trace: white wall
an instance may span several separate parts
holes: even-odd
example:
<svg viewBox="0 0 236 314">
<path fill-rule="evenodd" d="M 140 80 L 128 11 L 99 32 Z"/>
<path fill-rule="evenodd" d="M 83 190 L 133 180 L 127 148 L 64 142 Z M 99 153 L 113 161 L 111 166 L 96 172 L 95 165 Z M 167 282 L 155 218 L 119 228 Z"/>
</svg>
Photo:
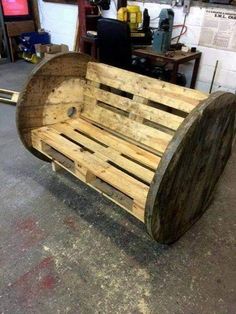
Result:
<svg viewBox="0 0 236 314">
<path fill-rule="evenodd" d="M 78 5 L 68 5 L 51 3 L 47 2 L 43 2 L 42 0 L 38 0 L 39 12 L 40 16 L 41 26 L 43 28 L 50 33 L 52 43 L 57 44 L 67 44 L 71 50 L 73 50 L 75 38 L 76 24 L 78 13 Z"/>
<path fill-rule="evenodd" d="M 205 8 L 196 7 L 192 7 L 188 16 L 187 15 L 186 24 L 188 30 L 186 34 L 182 36 L 181 41 L 189 46 L 197 46 L 197 49 L 202 52 L 202 58 L 199 71 L 196 88 L 200 90 L 208 92 L 213 73 L 216 60 L 219 60 L 219 63 L 213 90 L 226 90 L 235 93 L 236 89 L 236 52 L 234 52 L 198 46 L 199 37 Z M 53 44 L 54 43 L 65 43 L 69 45 L 70 49 L 73 49 L 77 15 L 77 6 L 46 3 L 41 0 L 39 0 L 40 13 L 42 25 L 46 30 L 50 31 Z M 147 8 L 151 17 L 151 26 L 156 27 L 158 24 L 158 16 L 161 9 L 171 6 L 151 3 L 143 4 L 141 1 L 139 4 L 142 10 Z M 182 24 L 184 18 L 183 9 L 174 7 L 175 17 L 174 24 Z M 112 0 L 110 10 L 103 12 L 104 17 L 116 18 L 116 8 Z M 185 72 L 189 82 L 190 81 L 191 63 L 189 65 L 182 68 L 181 70 Z"/>
</svg>

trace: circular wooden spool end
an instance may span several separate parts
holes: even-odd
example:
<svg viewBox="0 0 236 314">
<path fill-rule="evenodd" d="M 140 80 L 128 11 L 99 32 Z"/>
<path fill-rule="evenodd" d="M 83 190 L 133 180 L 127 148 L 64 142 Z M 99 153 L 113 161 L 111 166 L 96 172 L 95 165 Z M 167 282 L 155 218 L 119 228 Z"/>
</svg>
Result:
<svg viewBox="0 0 236 314">
<path fill-rule="evenodd" d="M 31 130 L 66 120 L 71 116 L 76 117 L 81 110 L 83 97 L 83 86 L 85 83 L 85 79 L 88 61 L 93 61 L 92 57 L 78 53 L 63 53 L 42 61 L 32 72 L 21 93 L 17 104 L 16 115 L 16 123 L 20 139 L 26 148 L 34 155 L 43 160 L 48 160 L 48 158 L 32 147 L 31 136 Z"/>
<path fill-rule="evenodd" d="M 223 170 L 230 155 L 234 133 L 235 107 L 236 102 L 233 94 L 220 92 L 216 92 L 203 101 L 191 112 L 178 129 L 163 156 L 157 170 L 150 188 L 145 209 L 145 221 L 148 232 L 156 241 L 163 243 L 171 243 L 175 241 L 193 225 L 201 216 L 207 208 L 212 198 L 214 188 Z"/>
</svg>

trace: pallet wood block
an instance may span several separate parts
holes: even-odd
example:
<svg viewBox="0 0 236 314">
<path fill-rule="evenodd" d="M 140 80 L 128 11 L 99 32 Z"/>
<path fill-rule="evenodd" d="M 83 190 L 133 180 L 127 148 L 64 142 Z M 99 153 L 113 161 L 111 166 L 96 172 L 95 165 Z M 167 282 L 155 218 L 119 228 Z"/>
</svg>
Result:
<svg viewBox="0 0 236 314">
<path fill-rule="evenodd" d="M 230 155 L 233 140 L 236 98 L 232 93 L 218 92 L 208 95 L 201 92 L 167 83 L 103 64 L 96 63 L 88 56 L 76 53 L 59 54 L 49 60 L 43 62 L 34 70 L 21 94 L 17 106 L 17 122 L 19 134 L 24 145 L 33 154 L 42 159 L 52 162 L 53 170 L 65 169 L 79 179 L 107 197 L 145 223 L 149 234 L 156 240 L 163 243 L 172 243 L 190 228 L 203 213 L 209 204 L 216 184 Z"/>
</svg>

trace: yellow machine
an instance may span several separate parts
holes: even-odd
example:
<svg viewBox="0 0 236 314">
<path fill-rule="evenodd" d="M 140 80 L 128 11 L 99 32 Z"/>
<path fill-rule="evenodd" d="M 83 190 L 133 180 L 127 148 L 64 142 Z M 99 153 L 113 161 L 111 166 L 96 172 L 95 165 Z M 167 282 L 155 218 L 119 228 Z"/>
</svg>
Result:
<svg viewBox="0 0 236 314">
<path fill-rule="evenodd" d="M 121 21 L 124 21 L 129 23 L 131 32 L 133 32 L 137 31 L 139 24 L 142 23 L 142 13 L 139 6 L 137 5 L 131 5 L 129 6 L 120 8 L 118 11 L 117 15 L 117 19 Z"/>
</svg>

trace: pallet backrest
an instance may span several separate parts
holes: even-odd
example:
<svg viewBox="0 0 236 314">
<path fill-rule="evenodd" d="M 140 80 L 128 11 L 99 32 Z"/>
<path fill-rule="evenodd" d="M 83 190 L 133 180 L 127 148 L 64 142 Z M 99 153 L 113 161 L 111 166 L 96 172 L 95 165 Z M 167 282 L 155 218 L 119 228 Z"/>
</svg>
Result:
<svg viewBox="0 0 236 314">
<path fill-rule="evenodd" d="M 206 98 L 204 94 L 200 92 L 161 81 L 131 72 L 113 67 L 105 64 L 89 62 L 86 75 L 87 83 L 84 90 L 84 107 L 81 116 L 92 121 L 92 122 L 105 128 L 142 146 L 160 155 L 164 152 L 174 133 L 182 122 L 184 118 L 192 109 L 198 105 L 200 101 Z M 174 109 L 174 113 L 170 113 L 170 108 Z"/>
</svg>

